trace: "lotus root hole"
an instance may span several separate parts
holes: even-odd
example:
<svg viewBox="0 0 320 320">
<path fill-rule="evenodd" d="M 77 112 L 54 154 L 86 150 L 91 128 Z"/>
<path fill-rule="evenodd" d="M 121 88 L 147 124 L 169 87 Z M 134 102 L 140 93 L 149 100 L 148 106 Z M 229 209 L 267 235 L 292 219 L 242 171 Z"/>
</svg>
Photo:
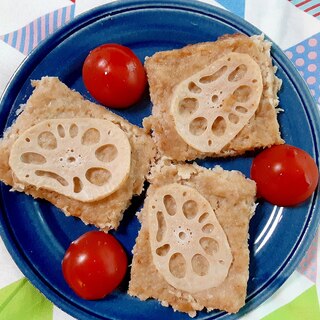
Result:
<svg viewBox="0 0 320 320">
<path fill-rule="evenodd" d="M 67 158 L 67 162 L 72 164 L 73 163 L 77 160 L 76 159 L 74 156 L 71 156 Z"/>
<path fill-rule="evenodd" d="M 165 206 L 167 213 L 171 216 L 175 215 L 177 209 L 176 206 L 176 202 L 174 198 L 170 195 L 165 195 L 163 199 L 163 202 Z"/>
<path fill-rule="evenodd" d="M 180 253 L 175 253 L 170 257 L 169 264 L 169 269 L 172 275 L 177 278 L 182 278 L 185 276 L 186 272 L 186 261 L 182 254 Z"/>
<path fill-rule="evenodd" d="M 187 236 L 186 233 L 181 231 L 181 233 L 180 231 L 178 235 L 181 240 L 185 240 Z"/>
<path fill-rule="evenodd" d="M 85 175 L 87 180 L 91 183 L 97 186 L 102 186 L 106 184 L 107 184 L 111 177 L 111 173 L 106 169 L 102 168 L 91 168 L 89 169 L 88 169 Z"/>
<path fill-rule="evenodd" d="M 196 84 L 194 82 L 190 82 L 188 86 L 189 91 L 193 93 L 201 93 L 202 89 Z"/>
<path fill-rule="evenodd" d="M 176 239 L 179 244 L 182 245 L 189 244 L 192 239 L 192 231 L 188 228 L 184 228 L 181 226 L 177 226 L 179 227 L 174 230 L 174 234 L 176 235 Z"/>
<path fill-rule="evenodd" d="M 236 106 L 235 110 L 240 113 L 244 114 L 248 112 L 248 109 L 242 106 Z"/>
<path fill-rule="evenodd" d="M 208 274 L 209 268 L 209 263 L 207 259 L 202 255 L 201 254 L 197 254 L 192 257 L 191 262 L 192 268 L 195 273 L 200 276 L 204 276 Z"/>
<path fill-rule="evenodd" d="M 86 145 L 87 146 L 91 145 L 96 144 L 100 141 L 100 131 L 95 128 L 91 128 L 87 130 L 86 130 L 82 136 L 81 141 L 82 145 Z"/>
<path fill-rule="evenodd" d="M 208 234 L 212 232 L 214 230 L 214 226 L 211 224 L 207 224 L 203 226 L 202 229 L 203 232 Z"/>
<path fill-rule="evenodd" d="M 106 163 L 113 161 L 118 155 L 118 150 L 116 146 L 112 144 L 108 144 L 100 147 L 95 151 L 95 155 L 97 159 L 103 162 L 107 162 Z"/>
<path fill-rule="evenodd" d="M 40 148 L 48 150 L 53 150 L 57 148 L 57 140 L 53 133 L 48 131 L 43 131 L 45 132 L 40 133 L 37 140 L 38 144 L 40 147 Z"/>
<path fill-rule="evenodd" d="M 233 82 L 235 82 L 241 80 L 245 75 L 247 71 L 247 69 L 246 65 L 242 64 L 237 67 L 230 73 L 228 77 L 228 81 Z"/>
<path fill-rule="evenodd" d="M 73 180 L 73 186 L 74 184 L 73 191 L 76 193 L 80 193 L 82 191 L 83 187 L 83 185 L 81 181 L 78 177 L 74 177 Z"/>
<path fill-rule="evenodd" d="M 213 255 L 215 253 L 219 250 L 219 245 L 217 241 L 212 238 L 208 237 L 202 237 L 199 242 L 201 246 L 205 252 L 205 253 L 209 255 Z"/>
<path fill-rule="evenodd" d="M 187 219 L 192 219 L 197 215 L 198 211 L 198 207 L 197 202 L 196 202 L 193 200 L 189 200 L 185 202 L 182 207 L 182 210 L 184 214 Z"/>
<path fill-rule="evenodd" d="M 189 129 L 191 133 L 192 134 L 196 136 L 200 136 L 201 135 L 206 131 L 207 127 L 207 119 L 203 117 L 198 117 L 194 119 L 190 122 Z"/>
<path fill-rule="evenodd" d="M 218 101 L 218 95 L 213 95 L 211 99 L 214 104 Z"/>
<path fill-rule="evenodd" d="M 179 103 L 179 111 L 182 116 L 188 116 L 193 114 L 198 108 L 198 100 L 194 98 L 183 98 Z"/>
<path fill-rule="evenodd" d="M 159 256 L 166 256 L 170 250 L 170 245 L 168 244 L 166 244 L 156 249 L 156 254 Z"/>
<path fill-rule="evenodd" d="M 77 125 L 73 123 L 73 125 L 72 123 L 69 129 L 69 134 L 71 138 L 73 138 L 77 136 L 78 134 L 78 132 L 79 130 Z"/>
<path fill-rule="evenodd" d="M 206 212 L 204 213 L 199 217 L 198 222 L 201 223 L 202 223 L 208 218 L 209 214 L 210 213 Z"/>
<path fill-rule="evenodd" d="M 158 229 L 157 232 L 156 239 L 159 243 L 163 238 L 166 230 L 166 224 L 163 213 L 160 211 L 158 211 L 157 214 Z"/>
<path fill-rule="evenodd" d="M 20 158 L 23 163 L 30 164 L 42 164 L 46 163 L 46 158 L 40 154 L 33 152 L 26 152 L 22 154 L 21 154 Z"/>
<path fill-rule="evenodd" d="M 241 85 L 243 86 L 239 86 L 233 93 L 233 97 L 239 102 L 247 102 L 249 99 L 252 91 L 250 87 L 246 85 Z"/>
<path fill-rule="evenodd" d="M 226 123 L 225 119 L 222 116 L 218 116 L 214 121 L 211 128 L 214 135 L 219 136 L 220 136 L 224 135 L 226 128 Z"/>
<path fill-rule="evenodd" d="M 204 84 L 213 82 L 220 78 L 226 71 L 227 70 L 227 66 L 223 66 L 215 72 L 213 74 L 206 76 L 200 78 L 199 82 Z"/>
<path fill-rule="evenodd" d="M 57 127 L 57 131 L 59 136 L 62 138 L 66 137 L 65 136 L 65 130 L 64 128 L 60 123 Z"/>
<path fill-rule="evenodd" d="M 238 123 L 240 119 L 238 115 L 232 113 L 231 112 L 228 116 L 229 121 L 234 124 L 237 124 Z"/>
<path fill-rule="evenodd" d="M 67 181 L 64 178 L 57 174 L 56 173 L 42 170 L 36 170 L 35 173 L 37 176 L 49 178 L 56 180 L 60 185 L 65 186 L 65 187 L 69 185 Z"/>
</svg>

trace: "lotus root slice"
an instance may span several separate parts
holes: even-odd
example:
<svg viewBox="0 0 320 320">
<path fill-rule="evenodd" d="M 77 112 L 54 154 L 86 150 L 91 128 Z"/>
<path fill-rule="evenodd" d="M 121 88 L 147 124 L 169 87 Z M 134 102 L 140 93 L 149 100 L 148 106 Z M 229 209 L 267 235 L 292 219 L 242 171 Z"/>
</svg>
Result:
<svg viewBox="0 0 320 320">
<path fill-rule="evenodd" d="M 77 200 L 85 202 L 95 201 L 104 198 L 119 189 L 129 175 L 131 163 L 131 147 L 127 136 L 118 126 L 107 120 L 88 118 L 77 118 L 73 119 L 55 119 L 45 120 L 33 126 L 20 135 L 13 145 L 10 153 L 9 164 L 16 178 L 25 185 L 32 185 L 38 188 L 42 188 L 56 192 Z"/>
</svg>

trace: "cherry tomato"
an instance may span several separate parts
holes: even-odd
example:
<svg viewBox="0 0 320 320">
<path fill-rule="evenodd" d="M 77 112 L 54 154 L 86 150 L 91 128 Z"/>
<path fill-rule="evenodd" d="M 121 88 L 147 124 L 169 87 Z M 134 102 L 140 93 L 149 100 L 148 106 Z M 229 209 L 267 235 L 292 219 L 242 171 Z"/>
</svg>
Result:
<svg viewBox="0 0 320 320">
<path fill-rule="evenodd" d="M 64 277 L 69 286 L 73 289 L 76 294 L 85 299 L 92 300 L 101 299 L 116 288 L 121 282 L 125 275 L 127 268 L 127 257 L 125 252 L 121 245 L 112 235 L 99 231 L 90 231 L 81 236 L 71 244 L 67 250 L 62 262 L 62 269 Z"/>
<path fill-rule="evenodd" d="M 83 65 L 82 72 L 83 79 L 85 86 L 91 95 L 99 102 L 109 107 L 118 108 L 126 108 L 138 101 L 144 91 L 146 84 L 146 76 L 144 68 L 138 57 L 134 54 L 132 50 L 124 46 L 116 44 L 104 44 L 91 51 L 85 60 Z"/>
<path fill-rule="evenodd" d="M 315 162 L 311 156 L 306 152 L 293 146 L 287 144 L 274 146 L 261 152 L 253 161 L 251 169 L 251 177 L 257 184 L 258 195 L 264 198 L 273 204 L 281 206 L 294 206 L 306 200 L 315 190 L 318 183 L 319 173 Z"/>
</svg>

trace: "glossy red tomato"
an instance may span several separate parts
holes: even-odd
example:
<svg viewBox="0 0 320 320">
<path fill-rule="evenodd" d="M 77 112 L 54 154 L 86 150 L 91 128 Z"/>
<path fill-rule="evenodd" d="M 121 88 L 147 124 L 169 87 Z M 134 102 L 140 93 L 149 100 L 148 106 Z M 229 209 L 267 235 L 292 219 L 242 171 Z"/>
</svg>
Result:
<svg viewBox="0 0 320 320">
<path fill-rule="evenodd" d="M 82 70 L 83 79 L 85 86 L 91 95 L 99 102 L 109 107 L 118 108 L 126 108 L 138 101 L 144 91 L 146 84 L 146 77 L 144 68 L 138 57 L 134 54 L 132 50 L 124 46 L 116 44 L 104 44 L 91 51 L 85 60 Z"/>
<path fill-rule="evenodd" d="M 306 200 L 314 192 L 318 182 L 319 174 L 318 169 L 314 160 L 309 154 L 302 150 L 293 146 L 284 144 L 269 148 L 261 152 L 253 161 L 251 169 L 251 177 L 257 184 L 258 195 L 264 198 L 273 204 L 281 206 L 294 206 Z"/>
<path fill-rule="evenodd" d="M 81 236 L 71 244 L 67 250 L 62 262 L 62 269 L 64 277 L 69 286 L 74 290 L 76 294 L 85 299 L 91 300 L 100 299 L 104 297 L 118 286 L 124 277 L 127 269 L 127 257 L 125 252 L 121 245 L 112 235 L 99 231 L 90 231 Z"/>
</svg>

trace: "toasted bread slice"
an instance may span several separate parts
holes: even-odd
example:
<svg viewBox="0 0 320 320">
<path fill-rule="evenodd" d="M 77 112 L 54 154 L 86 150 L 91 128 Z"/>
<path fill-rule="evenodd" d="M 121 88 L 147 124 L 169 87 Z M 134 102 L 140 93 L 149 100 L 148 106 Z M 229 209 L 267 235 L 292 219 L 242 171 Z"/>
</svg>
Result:
<svg viewBox="0 0 320 320">
<path fill-rule="evenodd" d="M 14 190 L 22 191 L 36 198 L 46 199 L 59 208 L 66 214 L 78 217 L 87 224 L 92 224 L 105 231 L 111 228 L 117 228 L 123 216 L 123 213 L 130 204 L 132 197 L 140 194 L 143 190 L 144 181 L 156 154 L 155 146 L 151 138 L 141 129 L 109 111 L 104 107 L 86 100 L 78 93 L 70 89 L 56 78 L 52 77 L 44 77 L 40 80 L 31 82 L 35 89 L 13 125 L 6 131 L 0 142 L 0 178 L 6 184 L 12 186 Z M 112 131 L 118 132 L 118 148 L 123 147 L 122 159 L 108 169 L 113 173 L 118 171 L 118 179 L 112 181 L 111 186 L 107 186 L 106 194 L 110 193 L 110 187 L 114 188 L 114 192 L 102 198 L 99 189 L 96 195 L 96 199 L 87 194 L 73 198 L 74 193 L 72 189 L 66 196 L 60 188 L 41 187 L 41 183 L 29 183 L 18 178 L 13 172 L 9 164 L 9 159 L 12 147 L 17 140 L 30 130 L 30 135 L 35 135 L 32 130 L 45 125 L 50 126 L 51 122 L 57 121 L 63 123 L 67 119 L 72 119 L 72 123 L 77 125 L 77 130 L 93 119 L 103 119 L 107 125 L 96 120 L 96 126 L 101 127 L 102 132 L 104 127 L 108 127 Z M 78 161 L 79 154 L 72 149 L 75 145 L 74 139 L 68 152 L 72 153 L 68 159 L 74 162 Z M 16 172 L 22 171 L 20 160 L 12 157 L 10 164 L 15 166 Z M 99 171 L 94 173 L 87 179 L 104 179 Z M 40 142 L 44 145 L 42 149 L 47 149 L 49 159 L 49 141 Z M 60 180 L 67 179 L 67 171 L 61 169 L 61 175 Z M 23 147 L 23 140 L 19 145 L 15 149 L 16 155 Z M 116 166 L 122 166 L 129 172 L 123 174 Z M 45 175 L 41 166 L 38 176 L 42 179 Z M 49 138 L 48 132 L 43 132 L 42 141 Z M 77 168 L 71 166 L 72 176 L 77 174 Z M 87 150 L 80 160 L 91 156 Z M 70 135 L 77 135 L 71 131 L 75 128 L 71 124 Z M 92 183 L 85 191 L 95 187 Z M 79 199 L 89 199 L 90 201 L 80 201 Z M 108 146 L 107 141 L 102 139 L 104 144 Z M 62 135 L 60 140 L 67 140 Z M 60 133 L 55 132 L 58 139 Z M 123 146 L 124 140 L 129 141 Z M 31 140 L 26 136 L 26 141 Z M 106 167 L 103 172 L 108 172 Z M 27 158 L 27 162 L 33 161 Z M 143 152 L 144 158 L 140 157 Z"/>
<path fill-rule="evenodd" d="M 192 316 L 199 310 L 205 308 L 209 311 L 213 309 L 220 309 L 235 314 L 245 303 L 248 274 L 249 255 L 248 242 L 248 234 L 249 222 L 254 212 L 255 204 L 256 184 L 251 180 L 245 178 L 239 171 L 227 171 L 218 166 L 212 170 L 206 169 L 195 164 L 166 164 L 162 162 L 153 168 L 150 178 L 150 186 L 147 191 L 147 196 L 142 210 L 139 214 L 139 218 L 142 225 L 133 250 L 133 259 L 128 293 L 143 300 L 150 298 L 158 299 L 164 306 L 172 306 L 174 310 L 185 312 Z"/>
<path fill-rule="evenodd" d="M 275 76 L 276 69 L 272 64 L 270 53 L 271 44 L 263 39 L 263 35 L 250 37 L 240 34 L 226 35 L 214 42 L 201 43 L 170 51 L 159 52 L 146 59 L 145 65 L 149 82 L 151 99 L 153 104 L 152 116 L 145 119 L 144 125 L 151 133 L 161 154 L 175 160 L 184 161 L 198 158 L 235 156 L 256 148 L 267 147 L 274 144 L 280 144 L 284 142 L 280 135 L 276 108 L 279 102 L 277 94 L 282 82 Z"/>
</svg>

